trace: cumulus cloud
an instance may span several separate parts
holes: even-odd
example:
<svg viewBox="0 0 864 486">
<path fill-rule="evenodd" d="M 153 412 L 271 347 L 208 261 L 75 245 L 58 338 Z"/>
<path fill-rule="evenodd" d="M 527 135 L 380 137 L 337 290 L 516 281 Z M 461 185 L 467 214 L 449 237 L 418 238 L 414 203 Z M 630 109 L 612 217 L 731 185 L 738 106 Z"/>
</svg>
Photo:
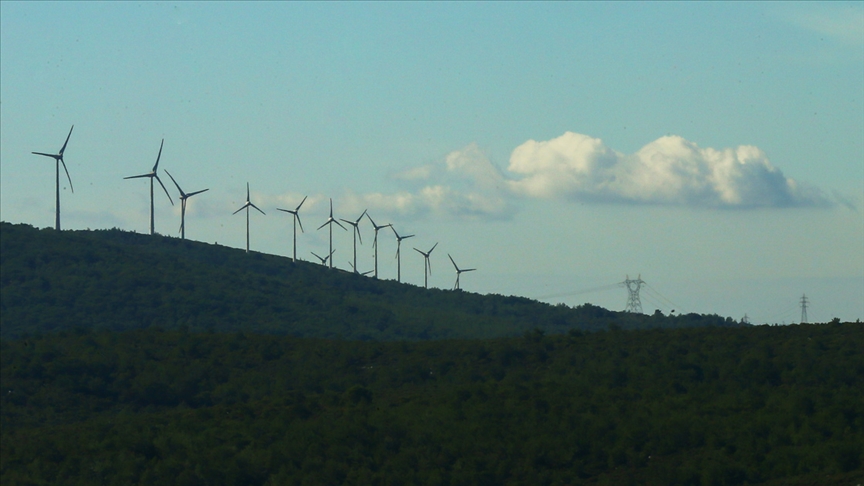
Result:
<svg viewBox="0 0 864 486">
<path fill-rule="evenodd" d="M 568 132 L 559 137 L 545 142 L 527 141 L 512 152 L 508 171 L 516 177 L 508 182 L 511 191 L 525 196 L 543 198 L 563 198 L 594 201 L 640 203 L 727 208 L 810 206 L 824 206 L 832 204 L 819 190 L 802 186 L 773 166 L 761 150 L 753 146 L 721 149 L 703 148 L 678 136 L 666 136 L 649 143 L 633 154 L 623 154 L 610 149 L 599 139 L 576 133 Z"/>
<path fill-rule="evenodd" d="M 388 194 L 383 193 L 347 194 L 342 198 L 342 204 L 347 208 L 358 210 L 365 208 L 374 213 L 384 213 L 396 216 L 413 217 L 429 215 L 447 215 L 463 217 L 480 217 L 505 218 L 511 215 L 513 198 L 501 171 L 492 164 L 475 143 L 461 149 L 451 152 L 439 162 L 411 168 L 393 175 L 393 179 L 405 187 L 401 190 Z"/>
<path fill-rule="evenodd" d="M 837 204 L 821 191 L 787 177 L 773 165 L 759 148 L 747 145 L 724 149 L 704 148 L 679 136 L 665 136 L 647 144 L 635 153 L 624 154 L 607 147 L 599 138 L 567 131 L 561 136 L 545 141 L 530 140 L 513 149 L 506 171 L 496 167 L 475 143 L 451 152 L 437 162 L 409 168 L 391 176 L 400 189 L 390 193 L 347 193 L 338 200 L 340 214 L 353 214 L 368 209 L 371 214 L 386 217 L 416 218 L 434 215 L 459 217 L 505 219 L 513 216 L 520 198 L 557 199 L 607 203 L 652 204 L 729 209 L 766 207 L 831 206 Z M 313 196 L 309 198 L 313 207 L 320 201 L 326 208 L 327 198 Z M 299 195 L 289 195 L 282 203 L 299 200 Z"/>
</svg>

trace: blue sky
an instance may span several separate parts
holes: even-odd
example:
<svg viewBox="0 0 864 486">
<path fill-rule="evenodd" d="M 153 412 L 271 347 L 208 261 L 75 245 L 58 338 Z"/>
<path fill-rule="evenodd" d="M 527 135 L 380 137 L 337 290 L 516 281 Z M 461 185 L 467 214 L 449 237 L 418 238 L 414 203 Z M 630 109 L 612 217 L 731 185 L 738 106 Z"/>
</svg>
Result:
<svg viewBox="0 0 864 486">
<path fill-rule="evenodd" d="M 424 261 L 411 247 L 427 250 L 433 245 L 431 285 L 448 289 L 456 278 L 447 253 L 461 266 L 479 268 L 461 279 L 464 290 L 538 297 L 574 306 L 586 302 L 623 310 L 627 292 L 622 288 L 597 289 L 639 275 L 651 286 L 642 294 L 645 311 L 714 313 L 759 322 L 796 322 L 799 297 L 808 294 L 810 320 L 864 319 L 864 3 L 853 3 L 157 3 L 4 2 L 0 3 L 0 208 L 3 221 L 54 226 L 53 161 L 30 153 L 58 151 L 72 123 L 75 127 L 65 157 L 75 189 L 60 193 L 64 229 L 115 228 L 148 232 L 149 191 L 146 180 L 122 178 L 150 171 L 164 137 L 160 174 L 176 203 L 156 195 L 156 232 L 176 236 L 179 225 L 178 193 L 162 170 L 170 170 L 185 191 L 211 189 L 189 200 L 187 238 L 240 248 L 245 246 L 245 218 L 230 214 L 245 202 L 245 182 L 252 186 L 252 201 L 268 214 L 252 214 L 252 250 L 281 255 L 291 254 L 291 216 L 275 208 L 292 208 L 309 195 L 300 213 L 306 232 L 298 236 L 298 257 L 327 254 L 327 230 L 314 231 L 325 219 L 331 197 L 337 218 L 354 219 L 366 208 L 375 220 L 416 236 L 403 242 L 402 281 L 422 286 Z M 395 237 L 381 232 L 379 272 L 382 278 L 396 278 Z M 335 229 L 335 266 L 348 270 L 352 233 Z M 360 224 L 364 245 L 357 251 L 360 271 L 372 269 L 371 224 Z"/>
</svg>

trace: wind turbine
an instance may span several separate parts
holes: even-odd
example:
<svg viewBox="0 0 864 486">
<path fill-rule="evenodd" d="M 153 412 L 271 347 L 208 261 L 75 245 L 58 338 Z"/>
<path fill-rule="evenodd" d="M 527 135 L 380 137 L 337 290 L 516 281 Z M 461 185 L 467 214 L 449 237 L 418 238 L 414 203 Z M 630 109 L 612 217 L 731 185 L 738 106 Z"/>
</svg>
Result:
<svg viewBox="0 0 864 486">
<path fill-rule="evenodd" d="M 181 224 L 180 229 L 181 235 L 181 239 L 185 239 L 185 212 L 187 204 L 187 199 L 192 196 L 208 191 L 210 189 L 199 190 L 188 194 L 183 192 L 179 185 L 170 173 L 166 170 L 165 172 L 167 173 L 177 188 L 180 194 L 181 208 Z"/>
<path fill-rule="evenodd" d="M 126 177 L 123 179 L 146 178 L 150 178 L 150 233 L 151 235 L 155 234 L 154 227 L 154 205 L 153 182 L 154 177 L 159 182 L 172 204 L 173 206 L 173 201 L 164 185 L 159 178 L 157 172 L 163 146 L 164 146 L 164 137 L 160 146 L 160 147 L 156 162 L 150 173 L 139 175 Z"/>
<path fill-rule="evenodd" d="M 428 274 L 431 274 L 431 264 L 429 259 L 432 252 L 437 246 L 437 242 L 428 252 L 424 252 L 420 250 L 415 247 L 414 250 L 424 256 L 424 288 L 428 288 Z"/>
<path fill-rule="evenodd" d="M 251 204 L 250 197 L 249 184 L 247 181 L 247 198 L 245 204 L 231 215 L 236 214 L 242 210 L 246 208 L 246 252 L 249 253 L 249 207 L 253 207 L 264 215 L 267 215 L 263 211 L 252 203 Z"/>
<path fill-rule="evenodd" d="M 393 226 L 391 224 L 391 229 L 394 233 L 397 239 L 397 250 L 396 254 L 397 264 L 397 282 L 401 282 L 401 241 L 415 236 L 416 235 L 412 235 L 400 236 Z"/>
<path fill-rule="evenodd" d="M 325 226 L 330 226 L 329 231 L 330 256 L 334 251 L 332 245 L 332 224 L 334 223 L 343 229 L 347 231 L 347 229 L 343 226 L 333 217 L 333 213 L 332 198 L 330 200 L 330 214 L 328 220 L 317 229 L 319 230 Z M 330 260 L 329 268 L 332 269 L 332 258 Z"/>
<path fill-rule="evenodd" d="M 357 256 L 356 247 L 358 237 L 359 237 L 362 245 L 362 237 L 359 231 L 359 223 L 364 215 L 366 215 L 366 210 L 364 210 L 362 214 L 358 217 L 356 221 L 352 221 L 344 219 L 340 219 L 344 222 L 348 223 L 354 227 L 354 258 L 352 266 L 354 273 L 358 273 L 356 269 L 357 260 Z"/>
<path fill-rule="evenodd" d="M 349 261 L 348 263 L 349 263 L 354 271 L 354 273 L 356 273 L 360 275 L 365 276 L 373 272 L 371 270 L 364 272 L 359 272 L 357 271 L 355 266 Z"/>
<path fill-rule="evenodd" d="M 305 196 L 299 205 L 293 210 L 283 209 L 277 208 L 277 210 L 289 213 L 294 216 L 293 256 L 293 261 L 296 262 L 296 232 L 298 221 L 300 224 L 301 232 L 303 232 L 302 222 L 300 222 L 299 214 L 299 210 L 307 198 L 309 196 Z"/>
<path fill-rule="evenodd" d="M 367 212 L 366 216 L 372 224 L 374 229 L 374 239 L 373 243 L 374 255 L 374 276 L 377 280 L 378 276 L 378 249 L 377 245 L 378 237 L 378 231 L 384 228 L 393 226 L 389 224 L 378 226 Z"/>
<path fill-rule="evenodd" d="M 460 290 L 460 277 L 461 273 L 473 271 L 477 270 L 473 268 L 469 269 L 460 269 L 450 255 L 448 253 L 448 256 L 453 264 L 457 272 L 456 281 L 453 290 Z"/>
<path fill-rule="evenodd" d="M 60 231 L 60 210 L 59 167 L 61 163 L 63 166 L 70 184 L 70 188 L 74 194 L 74 192 L 68 170 L 63 159 L 63 155 L 74 127 L 73 125 L 63 145 L 58 154 L 52 154 L 36 152 L 31 153 L 48 157 L 55 159 L 56 191 L 56 203 L 55 226 L 55 230 Z"/>
<path fill-rule="evenodd" d="M 328 260 L 332 257 L 333 253 L 335 253 L 335 249 L 326 257 L 322 257 L 317 254 L 314 252 L 309 252 L 311 253 L 321 261 L 322 266 L 326 265 Z M 331 260 L 331 264 L 332 266 L 332 262 Z"/>
</svg>

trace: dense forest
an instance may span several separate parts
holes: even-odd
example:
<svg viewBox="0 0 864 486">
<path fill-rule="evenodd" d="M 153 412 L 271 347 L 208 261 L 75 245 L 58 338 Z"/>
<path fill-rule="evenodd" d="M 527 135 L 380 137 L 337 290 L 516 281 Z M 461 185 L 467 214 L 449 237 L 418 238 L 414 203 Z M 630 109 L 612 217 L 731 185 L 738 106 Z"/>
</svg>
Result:
<svg viewBox="0 0 864 486">
<path fill-rule="evenodd" d="M 864 329 L 860 323 L 752 327 L 715 315 L 645 315 L 616 312 L 593 306 L 550 305 L 518 297 L 423 288 L 369 278 L 304 262 L 196 242 L 112 230 L 59 232 L 0 222 L 0 484 L 9 485 L 319 485 L 342 484 L 365 485 L 696 485 L 838 486 L 864 483 Z"/>
<path fill-rule="evenodd" d="M 243 332 L 358 340 L 411 340 L 516 336 L 537 327 L 552 335 L 575 329 L 586 331 L 641 328 L 739 325 L 731 319 L 713 315 L 645 315 L 611 311 L 589 304 L 574 308 L 563 305 L 550 305 L 521 297 L 473 294 L 469 292 L 422 288 L 408 284 L 366 277 L 305 262 L 293 262 L 288 258 L 161 236 L 150 236 L 117 230 L 69 231 L 39 230 L 27 225 L 0 224 L 0 337 L 10 337 L 76 327 L 122 330 L 159 326 L 194 331 Z"/>
<path fill-rule="evenodd" d="M 173 484 L 186 485 L 399 484 L 500 485 L 505 484 L 852 485 L 864 482 L 864 333 L 858 323 L 812 325 L 615 331 L 548 336 L 538 329 L 515 338 L 400 342 L 358 342 L 237 333 L 204 333 L 151 329 L 120 332 L 82 329 L 2 341 L 2 438 L 0 444 L 0 476 L 3 484 Z"/>
</svg>

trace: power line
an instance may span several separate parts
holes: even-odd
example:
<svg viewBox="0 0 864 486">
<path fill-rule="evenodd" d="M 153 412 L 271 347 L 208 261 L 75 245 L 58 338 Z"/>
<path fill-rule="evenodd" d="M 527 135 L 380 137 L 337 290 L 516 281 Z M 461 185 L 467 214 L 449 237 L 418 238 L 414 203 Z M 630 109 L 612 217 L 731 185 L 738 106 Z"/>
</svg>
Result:
<svg viewBox="0 0 864 486">
<path fill-rule="evenodd" d="M 677 308 L 679 309 L 682 307 L 677 304 L 673 302 L 662 294 L 655 288 L 646 282 L 644 283 L 646 290 L 650 293 L 654 293 L 658 297 L 664 301 L 673 309 Z"/>
<path fill-rule="evenodd" d="M 613 284 L 576 291 L 554 294 L 547 295 L 541 296 L 534 298 L 537 300 L 545 300 L 560 297 L 572 296 L 595 292 L 600 291 L 609 290 L 620 287 L 620 283 Z"/>
<path fill-rule="evenodd" d="M 645 299 L 647 304 L 649 304 L 659 310 L 668 310 L 672 308 L 658 299 L 654 298 L 649 292 L 644 294 L 640 294 L 640 299 Z"/>
<path fill-rule="evenodd" d="M 784 324 L 786 318 L 790 316 L 790 314 L 794 312 L 797 306 L 796 304 L 792 304 L 792 305 L 786 308 L 782 311 L 776 313 L 770 318 L 766 322 L 774 321 L 775 323 L 780 320 L 784 321 Z"/>
</svg>

